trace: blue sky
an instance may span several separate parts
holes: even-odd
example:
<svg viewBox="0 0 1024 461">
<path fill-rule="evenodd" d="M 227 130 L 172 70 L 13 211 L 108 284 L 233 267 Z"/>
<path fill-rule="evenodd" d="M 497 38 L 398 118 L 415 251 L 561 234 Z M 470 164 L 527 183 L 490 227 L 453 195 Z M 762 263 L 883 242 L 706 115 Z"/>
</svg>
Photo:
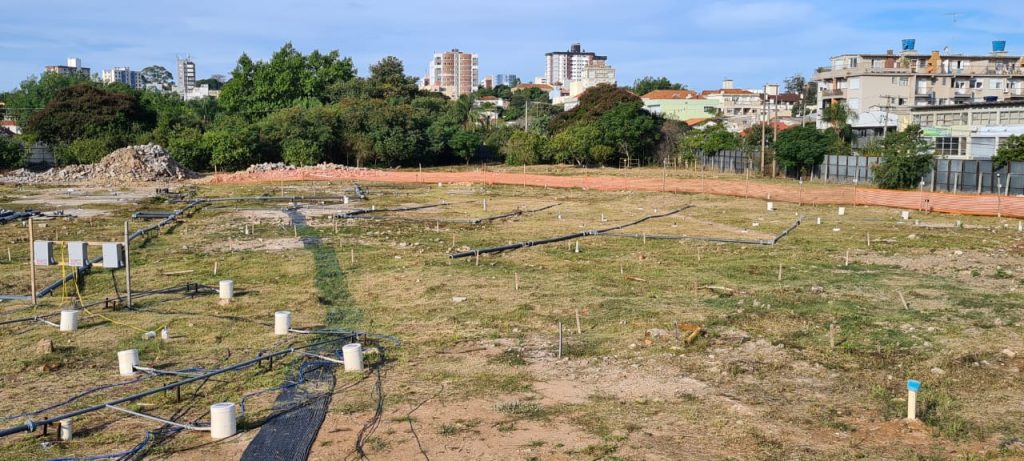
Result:
<svg viewBox="0 0 1024 461">
<path fill-rule="evenodd" d="M 8 2 L 0 11 L 0 89 L 12 89 L 28 75 L 39 74 L 46 64 L 63 64 L 69 56 L 79 57 L 94 71 L 125 64 L 136 70 L 155 63 L 173 70 L 176 55 L 192 54 L 200 78 L 230 72 L 241 52 L 262 60 L 289 40 L 301 51 L 336 49 L 353 58 L 363 76 L 371 63 L 390 54 L 404 60 L 407 73 L 421 76 L 433 52 L 456 48 L 480 54 L 481 74 L 515 73 L 526 81 L 543 73 L 544 52 L 566 49 L 572 41 L 607 57 L 617 70 L 620 85 L 646 75 L 665 76 L 696 89 L 718 88 L 723 77 L 734 78 L 738 87 L 759 87 L 797 73 L 808 75 L 834 55 L 849 52 L 879 52 L 898 47 L 902 38 L 917 38 L 919 52 L 948 47 L 959 53 L 988 53 L 992 39 L 1006 39 L 1011 54 L 1024 54 L 1024 11 L 1018 0 L 978 2 L 948 1 L 805 1 L 793 0 L 735 1 L 607 0 L 516 0 L 512 1 L 398 0 L 302 0 L 269 2 L 230 0 L 208 2 L 40 0 Z"/>
</svg>

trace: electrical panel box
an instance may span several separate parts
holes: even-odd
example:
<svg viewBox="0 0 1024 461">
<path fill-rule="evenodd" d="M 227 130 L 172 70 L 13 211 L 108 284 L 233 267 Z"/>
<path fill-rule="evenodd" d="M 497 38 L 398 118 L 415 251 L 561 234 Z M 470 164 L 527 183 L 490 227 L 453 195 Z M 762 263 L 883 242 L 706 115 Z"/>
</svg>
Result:
<svg viewBox="0 0 1024 461">
<path fill-rule="evenodd" d="M 53 249 L 53 243 L 49 241 L 39 240 L 33 241 L 34 253 L 34 259 L 33 264 L 37 266 L 47 266 L 55 264 Z"/>
<path fill-rule="evenodd" d="M 68 256 L 67 265 L 73 267 L 84 267 L 88 261 L 87 242 L 67 242 Z"/>
<path fill-rule="evenodd" d="M 102 263 L 104 268 L 112 270 L 119 269 L 124 267 L 124 256 L 123 245 L 120 243 L 103 243 L 102 247 L 103 253 L 102 251 L 103 258 Z"/>
</svg>

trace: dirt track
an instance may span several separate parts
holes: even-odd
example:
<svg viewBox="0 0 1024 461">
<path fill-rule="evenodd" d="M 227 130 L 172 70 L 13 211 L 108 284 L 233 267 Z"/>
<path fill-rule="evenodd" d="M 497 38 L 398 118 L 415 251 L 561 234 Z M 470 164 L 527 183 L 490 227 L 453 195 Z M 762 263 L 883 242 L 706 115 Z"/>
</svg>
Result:
<svg viewBox="0 0 1024 461">
<path fill-rule="evenodd" d="M 636 178 L 601 176 L 557 176 L 480 171 L 456 172 L 428 172 L 358 169 L 328 170 L 297 169 L 255 173 L 241 173 L 219 174 L 210 179 L 212 183 L 247 183 L 285 181 L 324 181 L 355 180 L 394 183 L 465 183 L 494 184 L 565 188 L 579 188 L 609 191 L 661 191 L 695 193 L 755 198 L 783 202 L 823 205 L 866 205 L 982 216 L 1024 217 L 1024 197 L 988 195 L 964 195 L 947 193 L 885 190 L 847 185 L 831 185 L 767 184 L 757 181 L 712 179 Z"/>
</svg>

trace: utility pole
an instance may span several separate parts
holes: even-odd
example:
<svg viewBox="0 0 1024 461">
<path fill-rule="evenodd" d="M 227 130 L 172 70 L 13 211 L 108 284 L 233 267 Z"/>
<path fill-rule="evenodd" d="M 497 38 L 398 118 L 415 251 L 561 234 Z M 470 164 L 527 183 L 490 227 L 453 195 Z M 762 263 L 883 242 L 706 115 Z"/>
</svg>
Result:
<svg viewBox="0 0 1024 461">
<path fill-rule="evenodd" d="M 765 173 L 765 163 L 766 141 L 766 128 L 765 123 L 762 119 L 761 128 L 760 170 L 763 177 Z M 762 94 L 763 96 L 762 113 L 766 119 L 767 115 L 767 85 L 765 85 Z"/>
<path fill-rule="evenodd" d="M 883 137 L 887 135 L 888 129 L 888 117 L 890 112 L 893 107 L 892 104 L 892 99 L 896 96 L 888 95 L 879 95 L 884 98 L 885 98 L 886 102 L 885 106 L 881 106 L 884 110 L 883 133 Z"/>
<path fill-rule="evenodd" d="M 529 131 L 529 100 L 528 97 L 525 101 L 525 131 Z"/>
</svg>

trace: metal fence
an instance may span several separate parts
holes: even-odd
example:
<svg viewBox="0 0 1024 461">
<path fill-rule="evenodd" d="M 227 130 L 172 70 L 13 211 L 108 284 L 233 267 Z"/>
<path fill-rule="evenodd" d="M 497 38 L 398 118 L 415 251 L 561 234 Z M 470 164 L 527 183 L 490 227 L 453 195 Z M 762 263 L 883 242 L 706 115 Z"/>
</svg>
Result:
<svg viewBox="0 0 1024 461">
<path fill-rule="evenodd" d="M 933 165 L 932 172 L 921 178 L 925 190 L 936 192 L 966 193 L 970 194 L 995 193 L 1006 195 L 1024 195 L 1024 162 L 1012 162 L 999 168 L 990 160 L 972 160 L 935 158 Z M 813 179 L 836 183 L 870 183 L 874 181 L 874 169 L 882 159 L 875 157 L 828 155 L 821 164 L 816 166 L 806 173 Z M 758 152 L 748 154 L 741 151 L 724 151 L 712 156 L 698 155 L 696 163 L 700 169 L 744 174 L 749 169 L 753 172 L 759 171 L 760 161 Z M 798 179 L 799 171 L 779 169 L 779 175 Z"/>
</svg>

